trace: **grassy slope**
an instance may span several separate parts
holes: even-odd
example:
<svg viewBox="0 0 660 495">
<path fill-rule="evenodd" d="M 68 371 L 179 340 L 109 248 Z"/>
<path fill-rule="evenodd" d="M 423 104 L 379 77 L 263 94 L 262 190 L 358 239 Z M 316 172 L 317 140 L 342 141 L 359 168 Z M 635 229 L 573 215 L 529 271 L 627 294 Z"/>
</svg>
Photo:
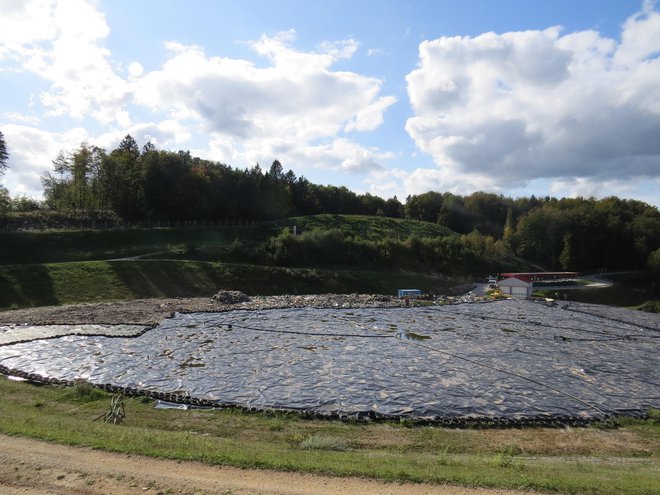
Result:
<svg viewBox="0 0 660 495">
<path fill-rule="evenodd" d="M 224 250 L 236 239 L 244 243 L 255 243 L 296 224 L 299 231 L 314 229 L 338 229 L 368 239 L 378 239 L 385 236 L 405 238 L 414 235 L 421 237 L 454 235 L 446 229 L 429 223 L 383 218 L 333 215 L 289 219 L 253 227 L 235 227 L 127 230 L 119 231 L 57 231 L 0 233 L 0 308 L 21 307 L 148 297 L 179 297 L 208 296 L 220 288 L 241 290 L 249 294 L 313 293 L 336 292 L 392 293 L 400 287 L 417 287 L 425 291 L 444 292 L 455 283 L 434 275 L 391 271 L 343 270 L 340 266 L 327 270 L 309 269 L 293 269 L 203 261 L 222 259 Z M 103 261 L 156 252 L 146 260 Z M 178 258 L 176 261 L 157 258 Z M 192 261 L 184 258 L 195 258 L 202 261 Z"/>
<path fill-rule="evenodd" d="M 322 230 L 338 229 L 346 234 L 374 241 L 386 238 L 394 238 L 404 240 L 413 235 L 419 237 L 441 237 L 458 235 L 449 229 L 435 224 L 413 220 L 406 220 L 390 218 L 349 215 L 336 215 L 325 214 L 305 217 L 295 217 L 276 222 L 277 226 L 291 228 L 295 225 L 298 233 L 315 229 Z"/>
<path fill-rule="evenodd" d="M 254 227 L 174 228 L 95 231 L 56 231 L 0 233 L 0 264 L 24 264 L 100 260 L 119 258 L 156 252 L 191 249 L 212 251 L 229 246 L 235 239 L 249 243 L 264 239 L 296 224 L 298 232 L 314 229 L 336 229 L 371 240 L 387 237 L 407 238 L 412 235 L 427 237 L 456 235 L 446 228 L 424 222 L 375 217 L 328 215 L 319 215 L 310 217 L 297 217 Z"/>
<path fill-rule="evenodd" d="M 123 425 L 115 426 L 91 421 L 109 408 L 109 395 L 96 391 L 79 395 L 80 389 L 45 386 L 38 387 L 0 379 L 0 431 L 75 445 L 84 445 L 116 451 L 234 466 L 306 471 L 342 475 L 356 475 L 391 480 L 405 480 L 514 488 L 529 488 L 567 493 L 612 494 L 652 494 L 660 481 L 657 463 L 660 452 L 660 423 L 656 420 L 637 421 L 627 420 L 623 428 L 604 430 L 595 428 L 507 430 L 453 430 L 431 427 L 408 428 L 397 424 L 365 424 L 304 420 L 288 414 L 245 414 L 235 410 L 213 411 L 154 410 L 151 404 L 139 399 L 126 399 L 127 418 Z"/>
<path fill-rule="evenodd" d="M 380 272 L 353 270 L 332 270 L 299 269 L 192 261 L 159 261 L 137 260 L 133 261 L 113 261 L 81 262 L 29 265 L 0 265 L 0 308 L 12 308 L 87 302 L 159 297 L 186 297 L 209 296 L 220 288 L 238 290 L 254 295 L 325 293 L 394 293 L 397 288 L 415 286 L 425 291 L 444 292 L 455 282 L 432 275 L 398 272 Z"/>
<path fill-rule="evenodd" d="M 101 260 L 140 255 L 153 252 L 159 252 L 205 246 L 227 246 L 236 238 L 251 240 L 270 231 L 268 229 L 247 227 L 243 228 L 224 227 L 218 228 L 144 229 L 96 231 L 49 231 L 0 233 L 0 264 L 27 264 L 57 262 Z"/>
</svg>

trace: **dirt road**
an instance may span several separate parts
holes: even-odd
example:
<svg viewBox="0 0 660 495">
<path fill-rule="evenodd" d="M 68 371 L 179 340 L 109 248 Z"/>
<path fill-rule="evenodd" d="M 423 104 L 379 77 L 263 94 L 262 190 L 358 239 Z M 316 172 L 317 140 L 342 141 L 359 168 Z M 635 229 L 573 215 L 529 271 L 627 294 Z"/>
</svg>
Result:
<svg viewBox="0 0 660 495">
<path fill-rule="evenodd" d="M 209 466 L 198 463 L 163 460 L 134 455 L 116 454 L 85 448 L 76 448 L 10 436 L 0 435 L 0 494 L 5 495 L 99 495 L 170 494 L 193 495 L 211 494 L 292 495 L 312 494 L 421 495 L 513 495 L 521 492 L 412 484 L 385 483 L 357 478 L 340 478 L 303 474 Z"/>
</svg>

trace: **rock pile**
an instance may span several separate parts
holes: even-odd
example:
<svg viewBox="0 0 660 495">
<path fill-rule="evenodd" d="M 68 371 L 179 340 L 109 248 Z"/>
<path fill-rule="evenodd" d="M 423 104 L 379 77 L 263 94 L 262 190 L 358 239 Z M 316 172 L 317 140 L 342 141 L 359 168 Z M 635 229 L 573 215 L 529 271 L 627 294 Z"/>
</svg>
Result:
<svg viewBox="0 0 660 495">
<path fill-rule="evenodd" d="M 239 291 L 221 290 L 212 296 L 212 301 L 216 303 L 223 304 L 237 304 L 247 302 L 251 299 L 244 293 Z"/>
</svg>

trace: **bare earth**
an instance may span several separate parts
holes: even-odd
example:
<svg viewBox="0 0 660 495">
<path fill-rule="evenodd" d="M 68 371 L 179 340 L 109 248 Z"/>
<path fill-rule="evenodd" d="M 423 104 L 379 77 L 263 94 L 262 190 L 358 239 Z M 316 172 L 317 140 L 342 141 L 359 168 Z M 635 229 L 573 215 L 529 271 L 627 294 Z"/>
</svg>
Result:
<svg viewBox="0 0 660 495">
<path fill-rule="evenodd" d="M 70 447 L 22 438 L 0 435 L 0 492 L 4 495 L 100 495 L 169 494 L 196 495 L 209 494 L 294 495 L 311 494 L 420 495 L 424 494 L 453 495 L 518 495 L 523 492 L 414 484 L 402 484 L 386 483 L 358 478 L 341 478 L 260 470 L 248 470 L 150 458 L 141 456 L 110 453 L 86 448 Z"/>
<path fill-rule="evenodd" d="M 177 298 L 147 299 L 79 304 L 31 308 L 9 311 L 0 311 L 0 325 L 9 324 L 53 325 L 60 324 L 129 324 L 154 325 L 176 312 L 201 312 L 226 311 L 236 309 L 256 309 L 302 307 L 379 307 L 404 306 L 407 301 L 389 296 L 352 294 L 346 295 L 329 294 L 325 295 L 283 296 L 253 296 L 248 302 L 236 304 L 221 304 L 209 298 Z"/>
</svg>

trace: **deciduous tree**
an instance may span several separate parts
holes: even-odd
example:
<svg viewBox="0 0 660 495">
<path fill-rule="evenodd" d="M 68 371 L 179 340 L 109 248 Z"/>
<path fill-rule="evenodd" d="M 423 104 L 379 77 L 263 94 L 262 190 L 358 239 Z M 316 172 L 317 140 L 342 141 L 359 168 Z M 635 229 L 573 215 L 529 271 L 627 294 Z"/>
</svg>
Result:
<svg viewBox="0 0 660 495">
<path fill-rule="evenodd" d="M 3 174 L 7 167 L 7 161 L 9 157 L 3 133 L 0 130 L 0 175 Z"/>
</svg>

